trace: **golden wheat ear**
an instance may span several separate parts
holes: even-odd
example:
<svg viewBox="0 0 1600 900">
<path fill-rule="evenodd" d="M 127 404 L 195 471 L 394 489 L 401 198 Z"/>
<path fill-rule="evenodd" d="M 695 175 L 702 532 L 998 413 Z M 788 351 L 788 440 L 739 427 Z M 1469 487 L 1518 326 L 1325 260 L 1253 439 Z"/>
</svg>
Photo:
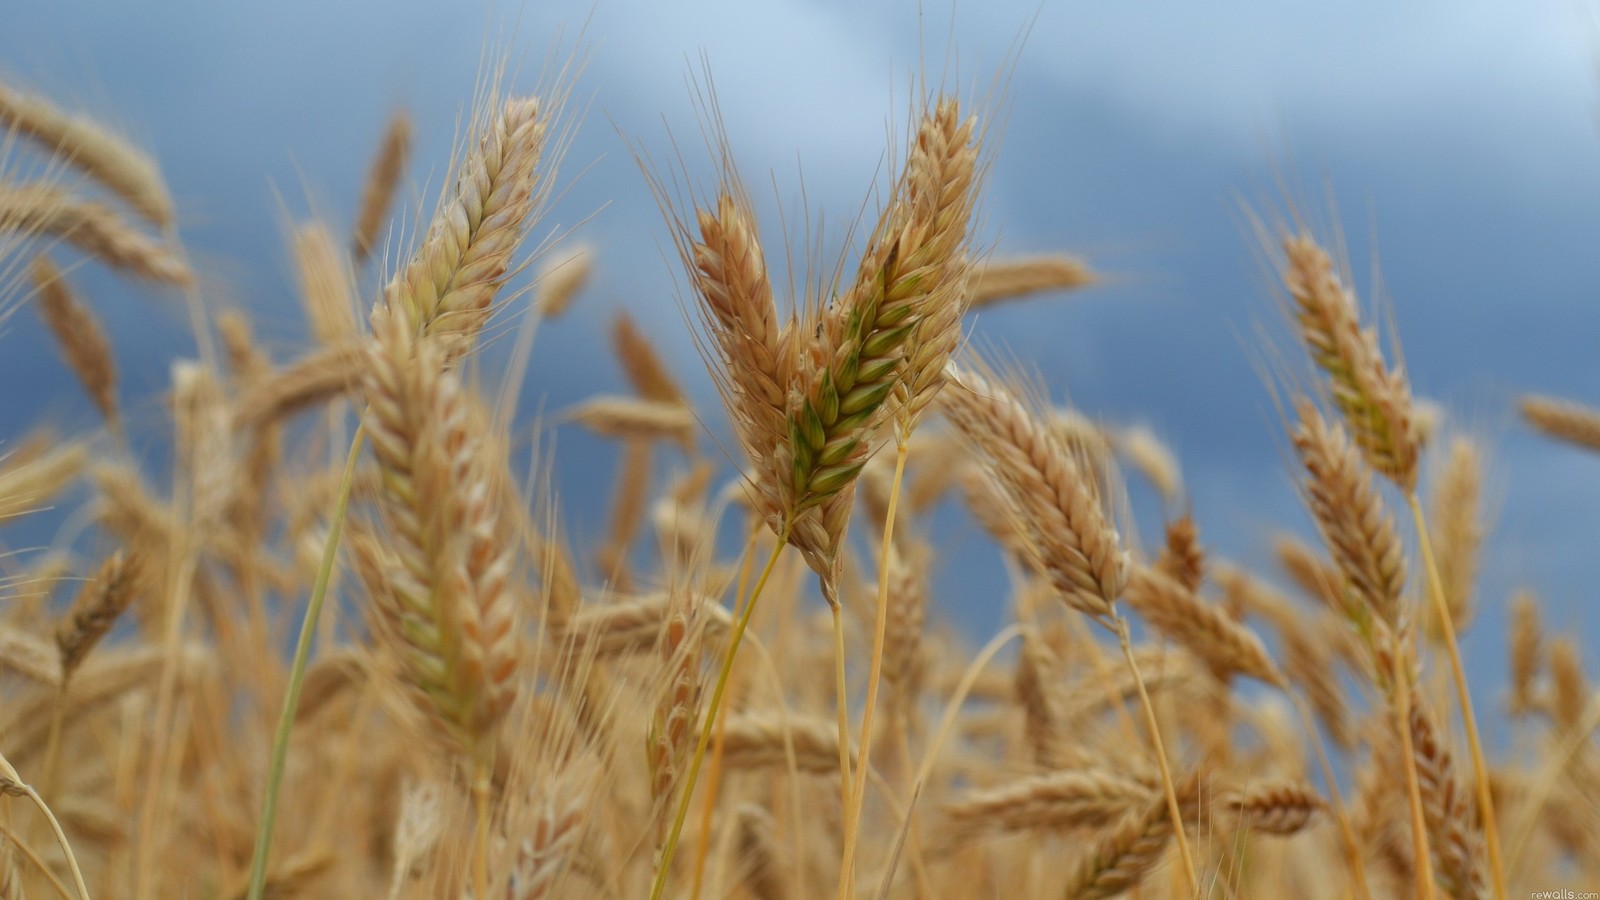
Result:
<svg viewBox="0 0 1600 900">
<path fill-rule="evenodd" d="M 174 223 L 173 203 L 157 166 L 145 153 L 92 119 L 67 113 L 43 98 L 0 84 L 0 127 L 33 140 L 56 158 L 86 174 L 124 201 L 154 226 L 165 228 Z"/>
</svg>

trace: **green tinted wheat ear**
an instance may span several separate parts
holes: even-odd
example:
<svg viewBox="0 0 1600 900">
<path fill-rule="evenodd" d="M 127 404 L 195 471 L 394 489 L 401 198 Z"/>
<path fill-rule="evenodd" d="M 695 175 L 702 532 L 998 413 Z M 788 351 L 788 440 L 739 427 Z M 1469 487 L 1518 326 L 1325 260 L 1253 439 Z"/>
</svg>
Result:
<svg viewBox="0 0 1600 900">
<path fill-rule="evenodd" d="M 909 227 L 920 232 L 912 257 L 900 261 L 903 281 L 914 281 L 921 296 L 905 350 L 906 362 L 894 395 L 895 411 L 902 437 L 907 437 L 920 413 L 933 401 L 944 381 L 944 366 L 960 342 L 960 322 L 971 302 L 970 232 L 978 187 L 976 119 L 962 118 L 957 101 L 944 97 L 919 127 L 906 175 L 906 203 L 909 208 Z"/>
<path fill-rule="evenodd" d="M 1508 896 L 1487 767 L 1455 630 L 1454 618 L 1417 491 L 1419 447 L 1423 438 L 1418 413 L 1402 366 L 1387 367 L 1373 330 L 1361 328 L 1356 300 L 1335 275 L 1331 258 L 1307 234 L 1284 237 L 1286 264 L 1285 278 L 1305 343 L 1315 363 L 1327 373 L 1333 401 L 1338 406 L 1363 457 L 1372 468 L 1389 478 L 1404 494 L 1412 514 L 1429 600 L 1447 653 L 1454 688 L 1474 766 L 1477 799 L 1487 824 L 1485 835 L 1494 895 L 1500 900 Z"/>
<path fill-rule="evenodd" d="M 513 599 L 508 588 L 513 559 L 496 511 L 497 494 L 479 422 L 455 374 L 443 371 L 440 349 L 430 342 L 414 340 L 397 318 L 386 333 L 377 336 L 366 384 L 369 406 L 366 422 L 381 474 L 393 567 L 375 588 L 379 623 L 423 709 L 454 744 L 470 757 L 484 750 L 489 735 L 515 696 L 518 648 Z"/>
<path fill-rule="evenodd" d="M 404 316 L 413 333 L 450 335 L 470 343 L 491 314 L 495 296 L 510 270 L 513 256 L 522 241 L 530 214 L 543 194 L 537 168 L 545 146 L 548 124 L 537 99 L 521 98 L 506 101 L 458 170 L 454 191 L 436 211 L 426 235 L 415 256 L 387 287 L 386 306 Z"/>
</svg>

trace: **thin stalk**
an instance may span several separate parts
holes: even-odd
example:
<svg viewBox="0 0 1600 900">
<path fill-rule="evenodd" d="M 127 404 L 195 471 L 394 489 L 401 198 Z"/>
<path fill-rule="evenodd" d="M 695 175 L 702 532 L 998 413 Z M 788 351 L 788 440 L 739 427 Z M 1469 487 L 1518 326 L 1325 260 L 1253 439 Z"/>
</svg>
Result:
<svg viewBox="0 0 1600 900">
<path fill-rule="evenodd" d="M 670 871 L 671 863 L 686 819 L 691 798 L 727 685 L 735 657 L 758 600 L 788 539 L 791 522 L 786 520 L 778 535 L 774 548 L 759 577 L 745 609 L 736 622 L 707 710 L 706 715 L 677 808 L 673 825 L 662 853 L 651 894 L 651 900 L 661 900 Z"/>
<path fill-rule="evenodd" d="M 18 835 L 8 829 L 4 824 L 0 824 L 0 839 L 4 839 L 13 848 L 23 855 L 49 882 L 63 900 L 71 900 L 72 896 L 70 891 L 49 866 L 28 843 Z"/>
<path fill-rule="evenodd" d="M 355 469 L 364 443 L 365 430 L 363 425 L 358 427 L 352 440 L 315 583 L 301 625 L 284 701 L 275 733 L 265 795 L 253 853 L 247 900 L 261 900 L 264 893 L 267 861 L 277 814 L 278 799 L 285 771 L 289 740 L 309 658 L 310 647 L 332 575 L 354 480 Z"/>
<path fill-rule="evenodd" d="M 1320 734 L 1303 697 L 1285 689 L 1285 695 L 1289 697 L 1298 712 L 1316 755 L 1321 773 L 1328 787 L 1334 816 L 1339 829 L 1356 896 L 1362 900 L 1371 900 L 1371 895 L 1364 868 L 1361 862 L 1361 851 L 1349 820 L 1338 784 Z"/>
<path fill-rule="evenodd" d="M 29 798 L 49 822 L 56 839 L 64 854 L 78 894 L 84 900 L 89 900 L 89 893 L 85 884 L 76 858 L 57 819 L 34 788 L 26 785 L 20 785 Z"/>
<path fill-rule="evenodd" d="M 707 777 L 705 796 L 701 812 L 700 833 L 697 837 L 690 897 L 696 900 L 700 897 L 709 850 L 709 841 L 715 806 L 715 800 L 719 790 L 726 742 L 726 719 L 718 719 L 712 749 L 711 767 Z M 756 521 L 742 553 L 739 578 L 737 585 L 735 616 L 741 615 L 748 598 L 747 593 L 756 543 L 764 526 Z"/>
<path fill-rule="evenodd" d="M 1435 900 L 1435 890 L 1431 855 L 1422 804 L 1414 748 L 1410 731 L 1411 710 L 1409 677 L 1403 666 L 1403 638 L 1396 636 L 1396 645 L 1393 655 L 1392 676 L 1395 710 L 1405 763 L 1404 770 L 1407 784 L 1413 840 L 1413 852 L 1416 862 L 1416 892 L 1419 900 Z"/>
<path fill-rule="evenodd" d="M 1483 824 L 1495 900 L 1508 900 L 1502 852 L 1486 763 L 1451 614 L 1448 608 L 1424 515 L 1417 493 L 1411 490 L 1406 497 L 1412 513 L 1435 615 L 1439 618 L 1451 667 L 1451 672 L 1473 762 L 1477 797 Z"/>
<path fill-rule="evenodd" d="M 43 792 L 54 795 L 59 769 L 59 760 L 60 742 L 63 726 L 68 687 L 68 677 L 64 674 L 56 696 L 47 738 L 44 774 L 42 782 Z"/>
<path fill-rule="evenodd" d="M 895 467 L 883 530 L 878 567 L 878 585 L 875 630 L 859 744 L 860 760 L 845 819 L 843 858 L 838 899 L 844 900 L 854 895 L 854 867 L 866 782 L 866 773 L 869 768 L 875 710 L 879 691 L 886 634 L 888 593 L 889 559 L 897 513 L 897 508 L 908 452 L 907 440 L 903 434 L 897 442 Z"/>
<path fill-rule="evenodd" d="M 834 646 L 836 697 L 836 722 L 838 734 L 841 781 L 841 809 L 849 810 L 851 801 L 853 780 L 849 754 L 848 692 L 845 660 L 846 656 L 842 615 L 842 604 L 834 602 L 831 606 Z"/>
<path fill-rule="evenodd" d="M 1159 725 L 1142 677 L 1133 655 L 1127 622 L 1119 614 L 1115 614 L 1116 628 L 1120 646 L 1137 688 L 1161 775 L 1169 813 L 1174 830 L 1174 838 L 1182 859 L 1189 896 L 1201 896 L 1198 877 L 1186 836 L 1174 783 Z"/>
</svg>

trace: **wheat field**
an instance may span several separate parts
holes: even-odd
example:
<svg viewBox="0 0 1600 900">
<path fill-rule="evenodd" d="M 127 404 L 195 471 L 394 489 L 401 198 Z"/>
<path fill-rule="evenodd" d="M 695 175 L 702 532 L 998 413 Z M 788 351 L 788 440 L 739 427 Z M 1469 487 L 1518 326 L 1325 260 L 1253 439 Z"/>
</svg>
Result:
<svg viewBox="0 0 1600 900">
<path fill-rule="evenodd" d="M 716 391 L 700 397 L 651 331 L 624 311 L 588 357 L 627 385 L 552 414 L 556 423 L 616 444 L 618 468 L 585 514 L 604 528 L 579 540 L 551 484 L 563 461 L 528 446 L 520 374 L 606 267 L 643 265 L 543 230 L 581 94 L 582 67 L 557 62 L 546 85 L 526 92 L 490 71 L 434 186 L 416 184 L 416 122 L 396 111 L 347 191 L 355 216 L 298 218 L 282 235 L 307 340 L 295 348 L 268 341 L 185 240 L 185 217 L 156 158 L 118 130 L 36 89 L 0 81 L 0 314 L 38 317 L 99 420 L 72 433 L 8 421 L 0 435 L 0 527 L 53 515 L 72 523 L 46 551 L 8 556 L 0 580 L 0 897 L 885 898 L 1508 898 L 1600 883 L 1600 708 L 1575 635 L 1543 628 L 1538 599 L 1483 597 L 1489 447 L 1417 394 L 1384 308 L 1356 290 L 1336 222 L 1323 228 L 1288 196 L 1249 215 L 1274 283 L 1259 305 L 1285 325 L 1265 378 L 1303 515 L 1267 538 L 1268 567 L 1213 554 L 1175 453 L 1151 430 L 1098 422 L 981 333 L 975 311 L 1096 287 L 1102 275 L 1079 253 L 995 253 L 981 222 L 1004 105 L 994 95 L 918 79 L 885 151 L 887 178 L 859 209 L 852 249 L 825 260 L 805 240 L 764 229 L 711 92 L 701 96 L 708 141 L 637 159 L 682 296 L 683 320 Z M 195 348 L 152 397 L 129 397 L 104 309 L 139 299 L 89 295 L 75 284 L 97 269 L 183 310 Z M 958 565 L 932 535 L 950 514 L 981 528 L 1006 574 L 983 601 L 1004 617 L 993 634 L 954 628 L 935 572 Z M 1532 431 L 1600 453 L 1600 412 L 1575 399 L 1527 394 L 1517 412 Z M 1483 606 L 1510 604 L 1500 692 L 1482 691 L 1461 641 Z M 1131 482 L 1162 496 L 1167 517 L 1142 537 L 1127 499 Z M 483 363 L 493 343 L 512 363 Z"/>
</svg>

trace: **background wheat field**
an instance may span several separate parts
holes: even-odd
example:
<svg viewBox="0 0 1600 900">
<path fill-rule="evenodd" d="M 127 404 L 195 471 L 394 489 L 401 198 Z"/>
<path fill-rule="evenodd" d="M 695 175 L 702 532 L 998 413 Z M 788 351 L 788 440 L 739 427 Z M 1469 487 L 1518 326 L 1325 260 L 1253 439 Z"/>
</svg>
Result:
<svg viewBox="0 0 1600 900">
<path fill-rule="evenodd" d="M 1600 499 L 1600 379 L 1588 364 L 1597 322 L 1596 17 L 1570 4 L 1351 4 L 1336 10 L 1087 3 L 944 8 L 808 3 L 437 8 L 429 4 L 170 4 L 11 9 L 0 37 L 0 725 L 0 896 L 779 897 L 1505 897 L 1600 889 L 1600 705 L 1590 681 Z"/>
</svg>

